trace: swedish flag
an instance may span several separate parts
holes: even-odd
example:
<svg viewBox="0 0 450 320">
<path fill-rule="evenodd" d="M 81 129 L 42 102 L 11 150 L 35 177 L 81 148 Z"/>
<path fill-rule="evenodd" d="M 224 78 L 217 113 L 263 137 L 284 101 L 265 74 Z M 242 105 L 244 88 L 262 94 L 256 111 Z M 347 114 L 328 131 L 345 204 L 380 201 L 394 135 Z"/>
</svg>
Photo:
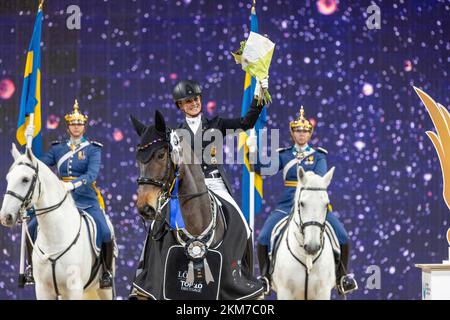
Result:
<svg viewBox="0 0 450 320">
<path fill-rule="evenodd" d="M 21 146 L 26 144 L 25 130 L 30 121 L 30 114 L 34 113 L 34 125 L 35 129 L 32 147 L 34 154 L 39 157 L 42 152 L 42 147 L 41 130 L 42 126 L 41 119 L 41 84 L 40 61 L 40 53 L 41 31 L 43 14 L 42 11 L 42 2 L 41 0 L 36 18 L 33 32 L 27 55 L 21 99 L 18 123 L 18 128 L 16 133 L 16 137 Z"/>
<path fill-rule="evenodd" d="M 250 191 L 252 187 L 250 181 L 250 174 L 249 151 L 245 142 L 248 136 L 248 133 L 242 133 L 239 137 L 239 154 L 244 157 L 244 162 L 242 180 L 242 210 L 248 222 L 252 222 L 252 214 L 256 214 L 262 209 L 263 187 L 263 181 L 260 175 L 254 173 L 254 212 L 251 212 L 250 207 L 252 199 L 250 199 Z M 241 116 L 244 116 L 247 112 L 253 99 L 254 92 L 256 84 L 256 79 L 250 76 L 247 72 L 245 76 Z M 250 18 L 251 22 L 251 26 L 250 30 L 257 33 L 258 31 L 258 22 L 255 7 L 253 4 Z M 266 125 L 266 109 L 265 106 L 261 113 L 255 126 L 256 133 Z M 258 150 L 260 150 L 259 145 L 258 146 Z"/>
</svg>

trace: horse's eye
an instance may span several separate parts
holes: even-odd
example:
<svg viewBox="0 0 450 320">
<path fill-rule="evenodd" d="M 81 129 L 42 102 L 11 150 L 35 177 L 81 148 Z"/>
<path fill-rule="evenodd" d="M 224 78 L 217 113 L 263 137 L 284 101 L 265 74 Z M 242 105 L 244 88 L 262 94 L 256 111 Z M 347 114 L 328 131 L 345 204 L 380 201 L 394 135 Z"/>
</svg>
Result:
<svg viewBox="0 0 450 320">
<path fill-rule="evenodd" d="M 22 183 L 25 184 L 26 184 L 30 181 L 29 178 L 26 177 L 22 179 Z"/>
<path fill-rule="evenodd" d="M 165 153 L 161 153 L 158 155 L 158 159 L 163 159 L 165 155 Z"/>
</svg>

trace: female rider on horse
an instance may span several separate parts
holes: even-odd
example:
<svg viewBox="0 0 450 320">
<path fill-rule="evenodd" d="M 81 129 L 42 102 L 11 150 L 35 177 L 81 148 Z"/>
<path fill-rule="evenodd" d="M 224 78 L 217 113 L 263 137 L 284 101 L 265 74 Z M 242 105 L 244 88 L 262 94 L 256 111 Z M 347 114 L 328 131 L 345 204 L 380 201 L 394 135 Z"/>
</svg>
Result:
<svg viewBox="0 0 450 320">
<path fill-rule="evenodd" d="M 173 91 L 173 98 L 176 105 L 184 114 L 185 120 L 179 128 L 187 130 L 191 138 L 191 147 L 194 152 L 202 152 L 196 155 L 201 162 L 202 169 L 205 176 L 205 182 L 208 188 L 233 206 L 240 214 L 247 231 L 247 239 L 250 239 L 251 232 L 248 226 L 244 216 L 238 205 L 232 197 L 232 190 L 224 171 L 222 164 L 218 159 L 222 159 L 217 153 L 223 150 L 222 145 L 223 139 L 230 129 L 237 130 L 237 129 L 246 130 L 253 128 L 264 105 L 258 105 L 257 97 L 261 94 L 261 88 L 268 89 L 268 78 L 256 83 L 255 96 L 248 111 L 244 117 L 228 119 L 219 117 L 208 119 L 202 114 L 202 91 L 200 86 L 197 82 L 189 80 L 180 81 L 175 87 Z M 204 132 L 214 130 L 221 132 L 222 141 L 213 141 L 219 146 L 211 148 L 210 154 L 204 154 L 205 150 L 211 142 L 209 139 L 203 139 Z M 196 147 L 196 143 L 200 144 Z"/>
<path fill-rule="evenodd" d="M 322 148 L 318 147 L 314 149 L 308 144 L 311 138 L 314 128 L 308 120 L 304 118 L 304 110 L 302 105 L 300 111 L 300 115 L 298 119 L 290 122 L 290 132 L 294 143 L 291 147 L 278 149 L 278 171 L 283 171 L 283 178 L 285 182 L 285 188 L 277 207 L 268 217 L 259 235 L 257 251 L 262 280 L 265 282 L 267 294 L 270 290 L 270 280 L 269 268 L 270 270 L 269 249 L 272 231 L 276 224 L 285 217 L 289 215 L 293 206 L 296 188 L 298 183 L 297 178 L 298 166 L 302 166 L 305 171 L 312 171 L 316 174 L 322 176 L 327 173 L 326 150 Z M 341 250 L 340 260 L 338 264 L 337 273 L 337 287 L 339 293 L 345 294 L 357 288 L 356 281 L 346 272 L 348 265 L 349 249 L 348 236 L 343 226 L 335 215 L 331 213 L 330 207 L 326 220 L 331 224 L 338 238 Z M 254 170 L 259 171 L 263 166 L 257 163 Z M 255 142 L 248 143 L 253 146 Z"/>
<path fill-rule="evenodd" d="M 76 99 L 73 111 L 65 116 L 69 138 L 67 141 L 53 141 L 50 150 L 39 159 L 49 167 L 57 165 L 58 173 L 62 180 L 67 191 L 71 193 L 77 207 L 85 211 L 95 220 L 97 227 L 97 244 L 101 244 L 103 268 L 103 272 L 100 282 L 100 288 L 108 288 L 112 286 L 112 268 L 114 245 L 111 231 L 106 220 L 104 202 L 99 190 L 97 189 L 95 180 L 97 179 L 101 164 L 101 152 L 102 144 L 95 141 L 90 141 L 83 136 L 86 130 L 87 116 L 80 113 Z M 26 283 L 33 283 L 31 263 L 32 251 L 32 245 L 27 241 L 28 261 L 29 265 L 26 272 Z M 28 224 L 31 236 L 36 239 L 37 224 L 37 220 L 34 216 Z M 34 129 L 33 125 L 28 127 L 24 135 L 28 136 L 33 135 Z"/>
</svg>

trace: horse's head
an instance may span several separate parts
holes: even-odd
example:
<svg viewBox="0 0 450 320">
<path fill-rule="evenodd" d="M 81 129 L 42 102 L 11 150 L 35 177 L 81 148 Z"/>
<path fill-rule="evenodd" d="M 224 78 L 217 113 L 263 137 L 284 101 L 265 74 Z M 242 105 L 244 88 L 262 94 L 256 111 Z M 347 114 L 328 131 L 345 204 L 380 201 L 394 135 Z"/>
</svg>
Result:
<svg viewBox="0 0 450 320">
<path fill-rule="evenodd" d="M 145 219 L 152 220 L 156 218 L 159 197 L 170 191 L 175 175 L 175 165 L 180 163 L 181 151 L 181 147 L 179 139 L 175 132 L 167 128 L 163 117 L 159 111 L 155 112 L 155 124 L 148 127 L 132 116 L 130 117 L 134 127 L 141 140 L 137 148 L 137 161 L 140 172 L 140 176 L 138 180 L 138 193 L 137 206 L 139 214 Z"/>
<path fill-rule="evenodd" d="M 11 152 L 14 159 L 14 162 L 10 168 L 6 178 L 7 182 L 7 189 L 0 212 L 0 221 L 4 226 L 11 227 L 15 224 L 23 211 L 32 207 L 36 202 L 39 196 L 38 187 L 38 169 L 39 171 L 38 161 L 33 154 L 31 149 L 27 148 L 26 153 L 22 155 L 17 149 L 13 143 Z"/>
<path fill-rule="evenodd" d="M 325 222 L 329 204 L 329 198 L 327 193 L 327 189 L 332 179 L 335 168 L 332 168 L 322 177 L 311 172 L 305 172 L 301 166 L 298 171 L 298 178 L 299 184 L 296 191 L 295 215 L 294 219 L 296 220 L 300 228 L 301 233 L 304 238 L 304 248 L 307 253 L 314 256 L 322 247 L 323 243 L 323 233 L 325 226 Z"/>
</svg>

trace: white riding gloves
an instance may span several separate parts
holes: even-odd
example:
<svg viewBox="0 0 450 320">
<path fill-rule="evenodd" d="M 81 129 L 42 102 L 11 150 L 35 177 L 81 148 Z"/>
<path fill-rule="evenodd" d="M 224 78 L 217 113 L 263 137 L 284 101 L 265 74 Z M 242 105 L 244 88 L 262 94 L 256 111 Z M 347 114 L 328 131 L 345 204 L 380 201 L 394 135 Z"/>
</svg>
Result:
<svg viewBox="0 0 450 320">
<path fill-rule="evenodd" d="M 262 93 L 262 87 L 264 90 L 268 90 L 269 86 L 268 78 L 266 78 L 260 81 L 257 81 L 254 93 L 255 96 L 260 97 Z"/>
<path fill-rule="evenodd" d="M 246 143 L 249 149 L 250 153 L 253 153 L 257 151 L 257 137 L 255 135 L 251 135 L 246 139 Z"/>
<path fill-rule="evenodd" d="M 71 182 L 63 182 L 64 187 L 67 192 L 70 192 L 75 189 L 75 187 L 73 183 Z"/>
<path fill-rule="evenodd" d="M 25 137 L 32 137 L 34 136 L 35 126 L 31 125 L 28 125 L 25 130 Z"/>
</svg>

